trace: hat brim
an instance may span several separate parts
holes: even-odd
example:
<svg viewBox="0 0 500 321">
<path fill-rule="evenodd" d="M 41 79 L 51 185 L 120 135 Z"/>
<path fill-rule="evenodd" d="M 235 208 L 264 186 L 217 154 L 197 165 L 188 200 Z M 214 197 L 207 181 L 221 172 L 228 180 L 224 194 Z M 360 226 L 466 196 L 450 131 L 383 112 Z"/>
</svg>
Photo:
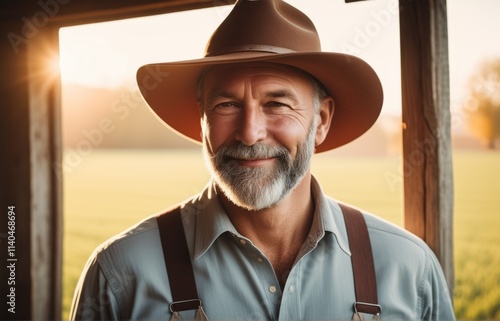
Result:
<svg viewBox="0 0 500 321">
<path fill-rule="evenodd" d="M 381 111 L 383 100 L 383 92 L 381 83 L 375 71 L 364 61 L 354 56 L 339 53 L 319 52 L 309 52 L 278 54 L 273 54 L 261 52 L 241 52 L 224 55 L 177 62 L 150 64 L 140 67 L 137 73 L 137 80 L 139 88 L 145 100 L 160 119 L 173 130 L 193 141 L 201 142 L 201 133 L 200 114 L 197 102 L 197 86 L 199 77 L 205 68 L 220 64 L 251 62 L 257 61 L 284 64 L 298 68 L 310 74 L 320 81 L 327 91 L 333 97 L 335 104 L 335 110 L 329 131 L 323 143 L 316 147 L 316 152 L 321 152 L 333 149 L 351 142 L 366 132 L 376 121 Z"/>
</svg>

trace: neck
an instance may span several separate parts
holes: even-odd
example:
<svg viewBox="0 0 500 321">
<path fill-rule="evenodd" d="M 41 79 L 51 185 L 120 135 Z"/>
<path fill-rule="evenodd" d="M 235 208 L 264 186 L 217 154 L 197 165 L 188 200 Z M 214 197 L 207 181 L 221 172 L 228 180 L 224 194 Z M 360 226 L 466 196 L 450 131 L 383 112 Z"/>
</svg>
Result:
<svg viewBox="0 0 500 321">
<path fill-rule="evenodd" d="M 314 209 L 314 205 L 311 193 L 311 175 L 307 174 L 297 186 L 282 200 L 277 204 L 272 207 L 256 211 L 249 211 L 237 206 L 220 193 L 222 202 L 229 218 L 239 233 L 248 238 L 263 252 L 270 261 L 274 268 L 281 285 L 283 286 L 287 275 L 291 269 L 299 251 L 309 232 L 313 217 Z"/>
</svg>

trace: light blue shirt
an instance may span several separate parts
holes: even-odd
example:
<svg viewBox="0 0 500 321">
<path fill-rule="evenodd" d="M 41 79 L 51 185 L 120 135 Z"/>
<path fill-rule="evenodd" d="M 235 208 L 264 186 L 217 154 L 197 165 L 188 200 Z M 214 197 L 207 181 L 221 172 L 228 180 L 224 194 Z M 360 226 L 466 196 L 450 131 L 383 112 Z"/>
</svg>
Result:
<svg viewBox="0 0 500 321">
<path fill-rule="evenodd" d="M 313 178 L 312 189 L 316 206 L 311 230 L 298 255 L 283 289 L 281 289 L 271 264 L 262 252 L 236 230 L 224 212 L 212 182 L 202 193 L 183 203 L 181 212 L 188 245 L 192 258 L 195 277 L 199 295 L 203 302 L 203 308 L 210 320 L 351 320 L 355 298 L 350 252 L 342 213 L 338 203 L 323 194 L 317 182 Z M 106 242 L 93 253 L 77 286 L 70 319 L 99 320 L 131 319 L 136 320 L 170 320 L 169 305 L 172 301 L 156 219 L 152 216 L 132 228 Z M 403 229 L 363 212 L 369 231 L 375 263 L 379 302 L 382 307 L 382 319 L 415 320 L 455 320 L 447 285 L 439 264 L 432 252 L 424 242 Z M 182 319 L 193 319 L 195 311 L 180 312 Z"/>
</svg>

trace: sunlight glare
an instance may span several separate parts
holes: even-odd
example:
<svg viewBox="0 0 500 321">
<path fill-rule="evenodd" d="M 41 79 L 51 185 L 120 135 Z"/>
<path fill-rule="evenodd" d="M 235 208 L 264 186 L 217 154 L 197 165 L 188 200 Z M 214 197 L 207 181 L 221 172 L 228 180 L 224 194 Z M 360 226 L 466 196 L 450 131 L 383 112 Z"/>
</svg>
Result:
<svg viewBox="0 0 500 321">
<path fill-rule="evenodd" d="M 57 55 L 54 55 L 50 57 L 48 63 L 48 68 L 51 75 L 52 76 L 57 77 L 62 74 L 61 73 L 60 59 L 59 58 Z"/>
</svg>

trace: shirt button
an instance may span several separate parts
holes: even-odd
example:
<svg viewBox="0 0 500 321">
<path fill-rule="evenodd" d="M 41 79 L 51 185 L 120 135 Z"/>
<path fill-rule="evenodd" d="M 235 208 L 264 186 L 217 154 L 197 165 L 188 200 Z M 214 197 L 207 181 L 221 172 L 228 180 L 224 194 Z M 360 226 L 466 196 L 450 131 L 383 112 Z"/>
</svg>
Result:
<svg viewBox="0 0 500 321">
<path fill-rule="evenodd" d="M 263 262 L 263 259 L 260 257 L 258 257 L 257 260 L 260 264 L 261 263 Z"/>
<path fill-rule="evenodd" d="M 241 239 L 239 240 L 241 245 L 245 245 L 246 243 L 247 242 L 243 239 Z"/>
<path fill-rule="evenodd" d="M 293 293 L 295 289 L 293 285 L 292 284 L 289 288 L 289 292 L 292 293 Z"/>
<path fill-rule="evenodd" d="M 277 289 L 276 288 L 275 286 L 271 285 L 270 287 L 269 285 L 269 290 L 271 293 L 275 293 Z"/>
</svg>

